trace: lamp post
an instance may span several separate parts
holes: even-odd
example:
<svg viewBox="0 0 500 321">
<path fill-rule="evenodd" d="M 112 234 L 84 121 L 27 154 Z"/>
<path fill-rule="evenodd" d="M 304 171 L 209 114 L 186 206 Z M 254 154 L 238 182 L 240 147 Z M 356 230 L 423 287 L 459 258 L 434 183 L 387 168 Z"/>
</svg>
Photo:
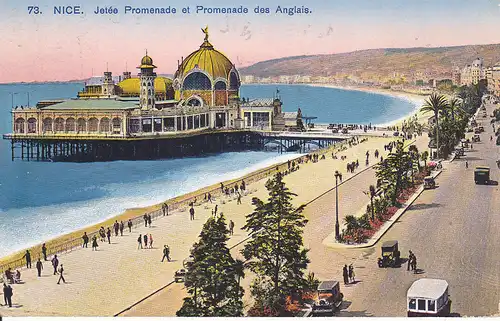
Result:
<svg viewBox="0 0 500 321">
<path fill-rule="evenodd" d="M 336 189 L 335 187 L 336 195 L 336 214 L 335 233 L 335 237 L 337 241 L 340 239 L 339 227 L 338 208 L 338 179 L 342 177 L 342 174 L 338 173 L 340 172 L 336 170 L 334 175 L 336 180 Z"/>
</svg>

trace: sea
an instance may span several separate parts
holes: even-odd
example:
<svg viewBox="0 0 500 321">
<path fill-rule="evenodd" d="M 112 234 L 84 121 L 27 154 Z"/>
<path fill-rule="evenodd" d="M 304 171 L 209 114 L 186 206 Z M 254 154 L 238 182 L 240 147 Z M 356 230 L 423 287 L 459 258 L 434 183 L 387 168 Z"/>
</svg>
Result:
<svg viewBox="0 0 500 321">
<path fill-rule="evenodd" d="M 249 151 L 224 153 L 199 157 L 146 161 L 124 161 L 85 163 L 71 163 L 11 161 L 10 141 L 0 139 L 0 257 L 68 232 L 94 224 L 119 214 L 128 208 L 149 206 L 224 180 L 236 178 L 258 169 L 294 158 L 298 154 L 286 153 Z M 317 116 L 316 123 L 344 123 L 373 124 L 384 123 L 409 115 L 415 108 L 415 102 L 385 95 L 338 89 L 296 85 L 242 85 L 241 96 L 247 98 L 282 97 L 284 111 L 296 111 L 300 107 L 304 116 Z M 0 84 L 0 134 L 9 133 L 12 127 L 11 106 L 32 105 L 42 99 L 73 98 L 83 87 L 84 83 L 42 83 L 38 84 Z"/>
</svg>

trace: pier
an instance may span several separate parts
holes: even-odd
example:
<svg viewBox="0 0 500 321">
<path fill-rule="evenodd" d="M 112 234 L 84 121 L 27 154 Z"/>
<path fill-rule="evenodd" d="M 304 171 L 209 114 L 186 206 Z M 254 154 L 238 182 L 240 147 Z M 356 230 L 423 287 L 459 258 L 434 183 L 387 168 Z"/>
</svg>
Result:
<svg viewBox="0 0 500 321">
<path fill-rule="evenodd" d="M 294 133 L 266 131 L 234 130 L 207 130 L 195 132 L 172 135 L 148 135 L 122 136 L 116 135 L 102 136 L 60 135 L 12 134 L 4 134 L 3 138 L 11 141 L 11 160 L 36 161 L 51 161 L 88 162 L 122 160 L 146 160 L 198 156 L 216 153 L 252 150 L 256 151 L 269 150 L 281 153 L 288 152 L 298 152 L 302 153 L 310 151 L 312 146 L 319 149 L 327 147 L 346 138 L 322 133 Z"/>
</svg>

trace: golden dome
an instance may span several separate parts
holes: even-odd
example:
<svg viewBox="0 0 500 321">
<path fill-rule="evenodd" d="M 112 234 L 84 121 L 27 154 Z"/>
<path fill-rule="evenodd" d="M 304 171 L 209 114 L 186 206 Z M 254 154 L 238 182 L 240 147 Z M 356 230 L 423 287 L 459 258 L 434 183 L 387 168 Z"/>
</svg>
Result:
<svg viewBox="0 0 500 321">
<path fill-rule="evenodd" d="M 206 72 L 214 80 L 220 77 L 227 79 L 229 78 L 229 74 L 233 66 L 232 62 L 223 54 L 214 48 L 208 39 L 208 28 L 202 29 L 205 34 L 204 42 L 201 45 L 199 50 L 195 51 L 185 58 L 175 74 L 175 78 L 182 78 L 194 68 L 198 68 Z"/>
<path fill-rule="evenodd" d="M 141 60 L 141 64 L 138 68 L 144 69 L 145 68 L 156 68 L 156 67 L 153 63 L 153 61 L 151 57 L 149 56 L 148 55 L 146 50 L 146 54 Z"/>
<path fill-rule="evenodd" d="M 129 78 L 118 83 L 117 85 L 121 90 L 121 95 L 134 96 L 140 96 L 140 78 Z M 159 94 L 166 94 L 168 90 L 172 90 L 172 80 L 168 78 L 164 77 L 156 77 L 154 82 L 155 92 Z"/>
</svg>

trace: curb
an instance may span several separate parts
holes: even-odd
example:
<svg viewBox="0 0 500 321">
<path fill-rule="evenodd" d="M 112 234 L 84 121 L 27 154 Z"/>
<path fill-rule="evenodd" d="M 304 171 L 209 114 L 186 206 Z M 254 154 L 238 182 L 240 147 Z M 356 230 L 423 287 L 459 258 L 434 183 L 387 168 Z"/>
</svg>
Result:
<svg viewBox="0 0 500 321">
<path fill-rule="evenodd" d="M 136 306 L 157 293 L 163 290 L 174 283 L 175 283 L 175 280 L 172 280 L 167 284 L 158 289 L 152 293 L 143 298 L 135 303 L 131 305 L 119 312 L 113 315 L 113 317 L 116 317 L 125 312 Z"/>
<path fill-rule="evenodd" d="M 373 246 L 377 244 L 378 242 L 392 226 L 396 222 L 399 220 L 399 219 L 413 203 L 422 193 L 424 189 L 422 185 L 416 193 L 408 200 L 405 206 L 397 211 L 393 217 L 386 222 L 383 226 L 367 243 L 354 245 L 350 245 L 339 243 L 335 240 L 335 234 L 331 233 L 328 237 L 323 240 L 322 244 L 328 247 L 338 249 L 355 249 L 368 248 Z M 442 170 L 440 170 L 431 175 L 435 178 L 441 174 Z"/>
</svg>

